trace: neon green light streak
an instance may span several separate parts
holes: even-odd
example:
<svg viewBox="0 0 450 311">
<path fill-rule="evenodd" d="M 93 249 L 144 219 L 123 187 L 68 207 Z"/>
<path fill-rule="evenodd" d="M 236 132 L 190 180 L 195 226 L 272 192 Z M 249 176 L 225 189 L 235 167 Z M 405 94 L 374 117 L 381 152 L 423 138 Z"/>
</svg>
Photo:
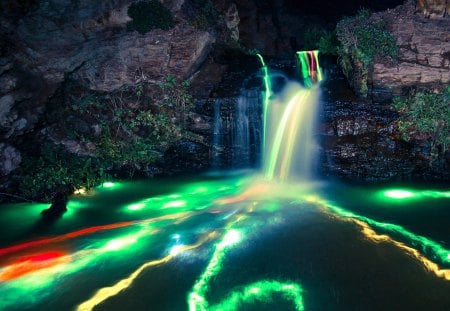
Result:
<svg viewBox="0 0 450 311">
<path fill-rule="evenodd" d="M 267 121 L 268 115 L 268 109 L 271 95 L 272 95 L 270 78 L 268 70 L 268 68 L 265 63 L 263 58 L 261 54 L 257 54 L 258 58 L 259 58 L 262 65 L 262 69 L 264 74 L 264 78 L 263 78 L 265 86 L 264 98 L 263 107 L 263 150 L 265 150 L 266 142 Z"/>
<path fill-rule="evenodd" d="M 298 51 L 297 54 L 300 64 L 300 68 L 301 74 L 302 79 L 306 80 L 309 76 L 309 65 L 307 53 L 306 51 Z"/>
<path fill-rule="evenodd" d="M 300 101 L 302 102 L 307 96 L 310 93 L 304 90 L 302 91 L 298 91 L 288 103 L 283 115 L 279 123 L 276 133 L 274 141 L 269 154 L 268 164 L 265 170 L 265 175 L 268 180 L 272 180 L 274 178 L 276 165 L 279 160 L 280 149 L 283 139 L 284 134 L 288 125 L 289 119 L 296 104 Z"/>
<path fill-rule="evenodd" d="M 117 190 L 123 186 L 123 184 L 119 182 L 104 182 L 104 183 L 97 187 L 97 189 L 104 189 L 113 190 Z"/>
<path fill-rule="evenodd" d="M 433 259 L 437 259 L 443 264 L 450 264 L 450 251 L 431 239 L 412 233 L 401 226 L 389 223 L 380 222 L 364 216 L 359 215 L 340 207 L 327 202 L 323 204 L 328 207 L 332 211 L 341 217 L 352 218 L 365 222 L 375 228 L 383 230 L 401 237 L 409 242 L 407 243 L 420 247 L 423 253 L 430 254 Z"/>
<path fill-rule="evenodd" d="M 319 52 L 317 49 L 312 51 L 300 51 L 296 53 L 300 64 L 300 70 L 301 76 L 306 86 L 310 87 L 313 82 L 317 83 L 321 81 L 323 77 L 319 62 L 318 56 Z"/>
<path fill-rule="evenodd" d="M 256 282 L 246 286 L 240 290 L 234 291 L 227 297 L 216 305 L 210 306 L 205 296 L 208 291 L 208 284 L 213 277 L 219 273 L 223 266 L 223 262 L 228 248 L 240 242 L 242 238 L 240 231 L 233 229 L 229 229 L 220 242 L 216 244 L 214 253 L 208 265 L 205 269 L 203 273 L 197 281 L 188 296 L 189 311 L 203 311 L 210 310 L 225 311 L 240 310 L 242 305 L 252 303 L 256 301 L 267 302 L 271 302 L 273 293 L 279 293 L 286 299 L 293 302 L 297 311 L 304 311 L 304 304 L 302 294 L 302 289 L 300 285 L 293 283 L 289 283 L 270 280 L 264 280 Z"/>
<path fill-rule="evenodd" d="M 271 302 L 273 293 L 279 293 L 286 299 L 293 302 L 295 305 L 295 310 L 300 311 L 304 311 L 304 304 L 302 294 L 303 291 L 300 285 L 293 283 L 286 283 L 270 280 L 262 280 L 264 281 L 259 281 L 244 287 L 241 291 L 234 291 L 220 303 L 211 307 L 210 310 L 225 311 L 241 310 L 241 306 L 244 304 L 253 303 L 257 301 L 264 303 Z"/>
<path fill-rule="evenodd" d="M 238 243 L 241 237 L 241 233 L 234 229 L 229 229 L 225 234 L 223 238 L 220 242 L 216 244 L 214 253 L 208 265 L 203 273 L 195 284 L 192 290 L 189 294 L 188 299 L 189 311 L 195 311 L 199 310 L 204 311 L 208 309 L 208 303 L 206 300 L 205 295 L 208 289 L 208 284 L 212 277 L 217 274 L 222 268 L 223 260 L 225 256 L 227 247 Z"/>
<path fill-rule="evenodd" d="M 414 200 L 418 200 L 426 198 L 450 198 L 450 191 L 443 191 L 423 190 L 401 189 L 390 189 L 386 190 L 383 190 L 377 193 L 379 200 L 392 202 L 393 201 Z"/>
</svg>

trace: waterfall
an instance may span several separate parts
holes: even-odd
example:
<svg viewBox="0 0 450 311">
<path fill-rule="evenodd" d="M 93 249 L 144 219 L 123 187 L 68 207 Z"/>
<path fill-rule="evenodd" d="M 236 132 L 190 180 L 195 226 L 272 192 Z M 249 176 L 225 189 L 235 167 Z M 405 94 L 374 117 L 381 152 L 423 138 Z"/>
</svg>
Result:
<svg viewBox="0 0 450 311">
<path fill-rule="evenodd" d="M 268 121 L 266 150 L 264 150 L 264 173 L 266 178 L 270 180 L 276 178 L 281 180 L 285 180 L 294 177 L 298 177 L 302 179 L 309 179 L 311 176 L 316 149 L 316 145 L 313 138 L 317 108 L 319 101 L 319 88 L 315 87 L 308 89 L 303 88 L 299 83 L 291 82 L 279 96 L 271 101 L 269 112 Z"/>
<path fill-rule="evenodd" d="M 312 175 L 317 148 L 313 137 L 314 133 L 320 91 L 318 83 L 322 80 L 322 76 L 318 60 L 318 51 L 305 51 L 297 53 L 303 86 L 297 82 L 289 82 L 281 93 L 268 99 L 263 110 L 264 130 L 264 165 L 263 169 L 266 179 L 271 180 L 275 179 L 286 180 L 291 178 L 310 179 Z M 258 55 L 265 71 L 268 75 L 267 67 L 264 62 L 261 55 Z M 267 87 L 271 84 L 265 83 L 266 87 L 266 94 L 271 92 Z"/>
</svg>

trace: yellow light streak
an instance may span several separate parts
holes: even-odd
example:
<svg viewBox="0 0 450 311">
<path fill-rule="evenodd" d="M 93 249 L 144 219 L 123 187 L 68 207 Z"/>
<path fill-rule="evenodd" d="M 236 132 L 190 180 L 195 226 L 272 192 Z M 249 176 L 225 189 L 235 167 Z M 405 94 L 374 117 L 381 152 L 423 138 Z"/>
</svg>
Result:
<svg viewBox="0 0 450 311">
<path fill-rule="evenodd" d="M 181 253 L 187 251 L 194 249 L 199 247 L 208 241 L 213 239 L 217 237 L 218 233 L 214 231 L 203 236 L 197 243 L 192 245 L 180 246 L 175 254 L 170 254 L 162 258 L 145 263 L 136 270 L 130 274 L 127 278 L 121 280 L 112 286 L 99 289 L 91 298 L 77 306 L 76 311 L 90 311 L 97 305 L 127 289 L 144 270 L 148 268 L 164 264 L 168 262 L 174 258 Z"/>
</svg>

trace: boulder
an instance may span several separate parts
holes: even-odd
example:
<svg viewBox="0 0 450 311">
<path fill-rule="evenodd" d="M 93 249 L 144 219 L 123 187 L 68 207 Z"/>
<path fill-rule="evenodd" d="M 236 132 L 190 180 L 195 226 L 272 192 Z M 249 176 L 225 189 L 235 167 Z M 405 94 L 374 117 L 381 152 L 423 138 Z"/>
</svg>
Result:
<svg viewBox="0 0 450 311">
<path fill-rule="evenodd" d="M 9 174 L 14 170 L 19 167 L 20 164 L 22 160 L 20 152 L 17 149 L 10 145 L 8 145 L 4 143 L 0 143 L 0 175 L 4 176 Z"/>
<path fill-rule="evenodd" d="M 425 17 L 435 18 L 450 17 L 450 1 L 448 0 L 417 0 L 416 8 L 418 12 L 422 13 Z"/>
</svg>

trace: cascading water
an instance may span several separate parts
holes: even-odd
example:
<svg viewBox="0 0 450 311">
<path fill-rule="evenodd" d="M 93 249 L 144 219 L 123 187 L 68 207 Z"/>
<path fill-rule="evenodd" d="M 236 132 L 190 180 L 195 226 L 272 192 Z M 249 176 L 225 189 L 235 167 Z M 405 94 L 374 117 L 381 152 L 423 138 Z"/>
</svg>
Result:
<svg viewBox="0 0 450 311">
<path fill-rule="evenodd" d="M 261 107 L 258 88 L 242 88 L 238 97 L 233 97 L 216 99 L 213 104 L 213 134 L 212 141 L 213 145 L 212 154 L 212 167 L 216 169 L 221 168 L 245 168 L 252 167 L 259 163 L 261 151 Z"/>
<path fill-rule="evenodd" d="M 266 89 L 263 113 L 264 127 L 264 174 L 267 180 L 277 179 L 284 180 L 295 177 L 303 179 L 310 179 L 316 150 L 313 136 L 320 91 L 317 83 L 321 81 L 322 77 L 318 60 L 318 51 L 309 51 L 307 52 L 298 52 L 301 75 L 305 88 L 295 82 L 288 83 L 283 92 L 269 99 L 266 94 L 271 94 L 270 83 L 265 83 Z M 265 82 L 268 78 L 269 74 L 261 55 L 258 55 L 262 63 L 265 74 Z"/>
<path fill-rule="evenodd" d="M 223 122 L 220 114 L 221 108 L 221 100 L 215 99 L 213 107 L 214 119 L 213 123 L 212 154 L 212 168 L 216 168 L 220 167 L 220 151 L 223 145 Z"/>
<path fill-rule="evenodd" d="M 260 133 L 258 129 L 261 128 L 259 121 L 259 93 L 257 89 L 251 89 L 249 90 L 243 90 L 236 103 L 232 135 L 232 167 L 236 168 L 243 167 L 250 167 L 252 160 L 252 154 L 256 153 L 255 146 L 260 145 Z"/>
</svg>

